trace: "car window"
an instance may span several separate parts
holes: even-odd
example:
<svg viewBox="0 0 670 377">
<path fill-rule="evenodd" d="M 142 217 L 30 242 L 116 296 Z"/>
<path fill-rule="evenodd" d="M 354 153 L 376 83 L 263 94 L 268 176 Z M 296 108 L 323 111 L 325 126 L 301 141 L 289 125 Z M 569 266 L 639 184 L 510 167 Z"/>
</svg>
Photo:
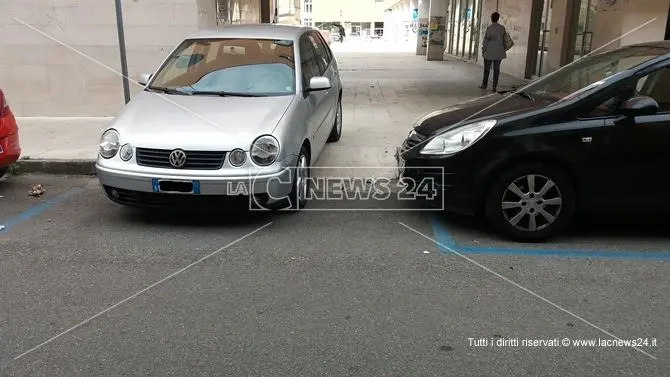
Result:
<svg viewBox="0 0 670 377">
<path fill-rule="evenodd" d="M 659 112 L 670 112 L 670 67 L 664 67 L 664 68 L 654 71 L 636 80 L 634 86 L 630 84 L 628 85 L 624 84 L 617 93 L 600 104 L 584 117 L 599 117 L 610 116 L 618 114 L 618 110 L 623 102 L 635 96 L 648 96 L 654 99 L 659 105 Z"/>
<path fill-rule="evenodd" d="M 224 92 L 264 96 L 294 94 L 296 81 L 295 70 L 295 58 L 293 40 L 252 39 L 219 39 L 199 39 L 187 40 L 169 57 L 164 65 L 160 68 L 151 84 L 152 87 L 164 87 L 194 94 L 210 92 Z"/>
<path fill-rule="evenodd" d="M 314 47 L 310 40 L 306 36 L 302 36 L 299 43 L 300 49 L 301 63 L 303 82 L 303 87 L 306 87 L 309 83 L 311 78 L 314 77 L 320 76 L 320 70 L 319 65 Z"/>
<path fill-rule="evenodd" d="M 328 54 L 326 46 L 323 43 L 321 38 L 315 33 L 309 33 L 309 39 L 313 46 L 316 52 L 317 60 L 319 66 L 320 74 L 323 75 L 327 69 L 330 62 L 330 58 Z"/>
<path fill-rule="evenodd" d="M 169 81 L 174 79 L 179 76 L 184 74 L 187 70 L 184 66 L 182 62 L 191 61 L 191 57 L 195 56 L 195 52 L 196 44 L 189 44 L 173 54 L 174 55 L 169 58 L 175 63 L 166 65 L 160 72 L 162 81 Z M 157 82 L 159 76 L 157 74 Z"/>
<path fill-rule="evenodd" d="M 603 81 L 607 82 L 617 75 L 626 72 L 667 52 L 665 48 L 646 47 L 640 46 L 632 46 L 616 50 L 583 58 L 571 64 L 567 65 L 553 73 L 544 77 L 529 85 L 524 91 L 536 97 L 544 97 L 559 100 L 570 96 L 578 92 L 582 95 L 585 88 L 594 89 L 593 84 Z"/>
<path fill-rule="evenodd" d="M 670 112 L 670 67 L 664 67 L 664 68 L 657 70 L 638 80 L 638 84 L 636 90 L 637 91 L 636 95 L 648 96 L 654 99 L 658 103 L 660 112 Z"/>
</svg>

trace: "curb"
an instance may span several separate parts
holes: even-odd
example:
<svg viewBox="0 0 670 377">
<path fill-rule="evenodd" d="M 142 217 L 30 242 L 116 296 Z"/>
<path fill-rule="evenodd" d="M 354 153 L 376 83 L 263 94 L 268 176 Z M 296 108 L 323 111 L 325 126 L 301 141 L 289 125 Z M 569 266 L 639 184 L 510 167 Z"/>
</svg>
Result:
<svg viewBox="0 0 670 377">
<path fill-rule="evenodd" d="M 55 175 L 85 175 L 95 176 L 96 172 L 95 168 L 96 160 L 64 160 L 51 159 L 47 160 L 35 159 L 21 159 L 15 162 L 17 174 L 26 174 L 37 173 Z M 388 180 L 391 185 L 390 189 L 392 193 L 396 193 L 399 189 L 397 177 L 371 177 L 369 180 L 381 179 Z M 370 192 L 369 185 L 362 190 L 362 193 Z M 323 192 L 323 190 L 314 190 L 318 193 Z M 344 192 L 349 191 L 345 189 Z"/>
<path fill-rule="evenodd" d="M 33 159 L 20 159 L 15 163 L 17 172 L 18 174 L 29 173 L 36 173 L 60 175 L 95 175 L 95 160 L 59 160 L 51 159 L 47 160 Z"/>
</svg>

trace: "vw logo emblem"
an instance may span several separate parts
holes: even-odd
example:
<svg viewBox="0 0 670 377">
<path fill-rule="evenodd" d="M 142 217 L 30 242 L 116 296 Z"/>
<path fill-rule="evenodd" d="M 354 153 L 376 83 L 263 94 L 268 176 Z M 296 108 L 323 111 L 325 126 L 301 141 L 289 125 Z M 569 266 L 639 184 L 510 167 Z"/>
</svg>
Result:
<svg viewBox="0 0 670 377">
<path fill-rule="evenodd" d="M 182 150 L 179 149 L 172 151 L 170 155 L 169 156 L 169 161 L 172 166 L 176 168 L 179 168 L 183 166 L 186 162 L 186 153 Z"/>
</svg>

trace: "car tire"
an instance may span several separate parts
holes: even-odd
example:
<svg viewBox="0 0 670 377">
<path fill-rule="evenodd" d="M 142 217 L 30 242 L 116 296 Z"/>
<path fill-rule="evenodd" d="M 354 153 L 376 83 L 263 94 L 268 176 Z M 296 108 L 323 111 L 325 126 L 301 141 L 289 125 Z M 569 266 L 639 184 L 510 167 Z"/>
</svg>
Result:
<svg viewBox="0 0 670 377">
<path fill-rule="evenodd" d="M 342 103 L 341 98 L 338 98 L 336 118 L 328 138 L 328 142 L 335 142 L 339 140 L 341 136 L 342 132 Z"/>
<path fill-rule="evenodd" d="M 545 164 L 534 164 L 519 165 L 503 172 L 492 184 L 486 195 L 484 204 L 486 218 L 495 231 L 501 235 L 516 241 L 525 242 L 544 242 L 557 235 L 565 229 L 574 213 L 576 199 L 573 185 L 569 177 L 559 169 Z"/>
<path fill-rule="evenodd" d="M 0 168 L 0 179 L 4 177 L 9 171 L 9 169 L 7 168 Z"/>
<path fill-rule="evenodd" d="M 290 200 L 290 204 L 289 208 L 293 210 L 299 210 L 306 207 L 307 203 L 306 196 L 309 189 L 310 177 L 311 170 L 310 165 L 310 156 L 308 150 L 303 146 L 300 151 L 293 176 L 292 190 L 289 196 Z"/>
</svg>

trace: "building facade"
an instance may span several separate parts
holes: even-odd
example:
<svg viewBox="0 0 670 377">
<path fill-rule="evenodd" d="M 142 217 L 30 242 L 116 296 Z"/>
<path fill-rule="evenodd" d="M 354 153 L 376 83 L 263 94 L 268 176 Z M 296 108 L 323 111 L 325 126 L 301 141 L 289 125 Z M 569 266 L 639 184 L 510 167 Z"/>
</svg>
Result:
<svg viewBox="0 0 670 377">
<path fill-rule="evenodd" d="M 334 24 L 341 24 L 345 29 L 347 36 L 358 37 L 378 37 L 382 35 L 384 30 L 384 25 L 385 11 L 395 0 L 302 0 L 303 4 L 301 11 L 302 13 L 303 24 L 325 29 Z"/>
<path fill-rule="evenodd" d="M 670 39 L 668 16 L 670 9 L 670 0 L 401 0 L 392 5 L 387 13 L 387 19 L 394 25 L 387 25 L 387 30 L 404 30 L 411 21 L 412 14 L 418 15 L 417 30 L 417 55 L 431 55 L 429 50 L 438 51 L 427 60 L 442 60 L 443 54 L 454 56 L 482 64 L 481 49 L 484 32 L 490 23 L 490 14 L 496 11 L 501 15 L 500 23 L 504 25 L 515 43 L 501 67 L 502 71 L 517 77 L 530 79 L 544 75 L 591 52 L 610 49 L 629 44 L 657 40 Z"/>
<path fill-rule="evenodd" d="M 670 39 L 669 20 L 670 0 L 339 0 L 122 0 L 128 73 L 131 80 L 137 79 L 140 73 L 153 71 L 184 35 L 202 28 L 231 23 L 263 22 L 300 23 L 318 27 L 334 23 L 343 24 L 349 36 L 382 34 L 389 39 L 416 39 L 417 55 L 425 55 L 427 60 L 440 60 L 450 55 L 482 64 L 481 45 L 484 31 L 490 22 L 490 13 L 497 11 L 515 43 L 502 65 L 502 72 L 521 78 L 532 78 L 546 74 L 590 52 L 638 42 Z M 0 86 L 6 93 L 13 110 L 19 116 L 114 116 L 124 105 L 115 5 L 113 1 L 87 0 L 1 0 L 0 9 Z M 143 87 L 131 82 L 131 93 L 136 93 Z"/>
</svg>

